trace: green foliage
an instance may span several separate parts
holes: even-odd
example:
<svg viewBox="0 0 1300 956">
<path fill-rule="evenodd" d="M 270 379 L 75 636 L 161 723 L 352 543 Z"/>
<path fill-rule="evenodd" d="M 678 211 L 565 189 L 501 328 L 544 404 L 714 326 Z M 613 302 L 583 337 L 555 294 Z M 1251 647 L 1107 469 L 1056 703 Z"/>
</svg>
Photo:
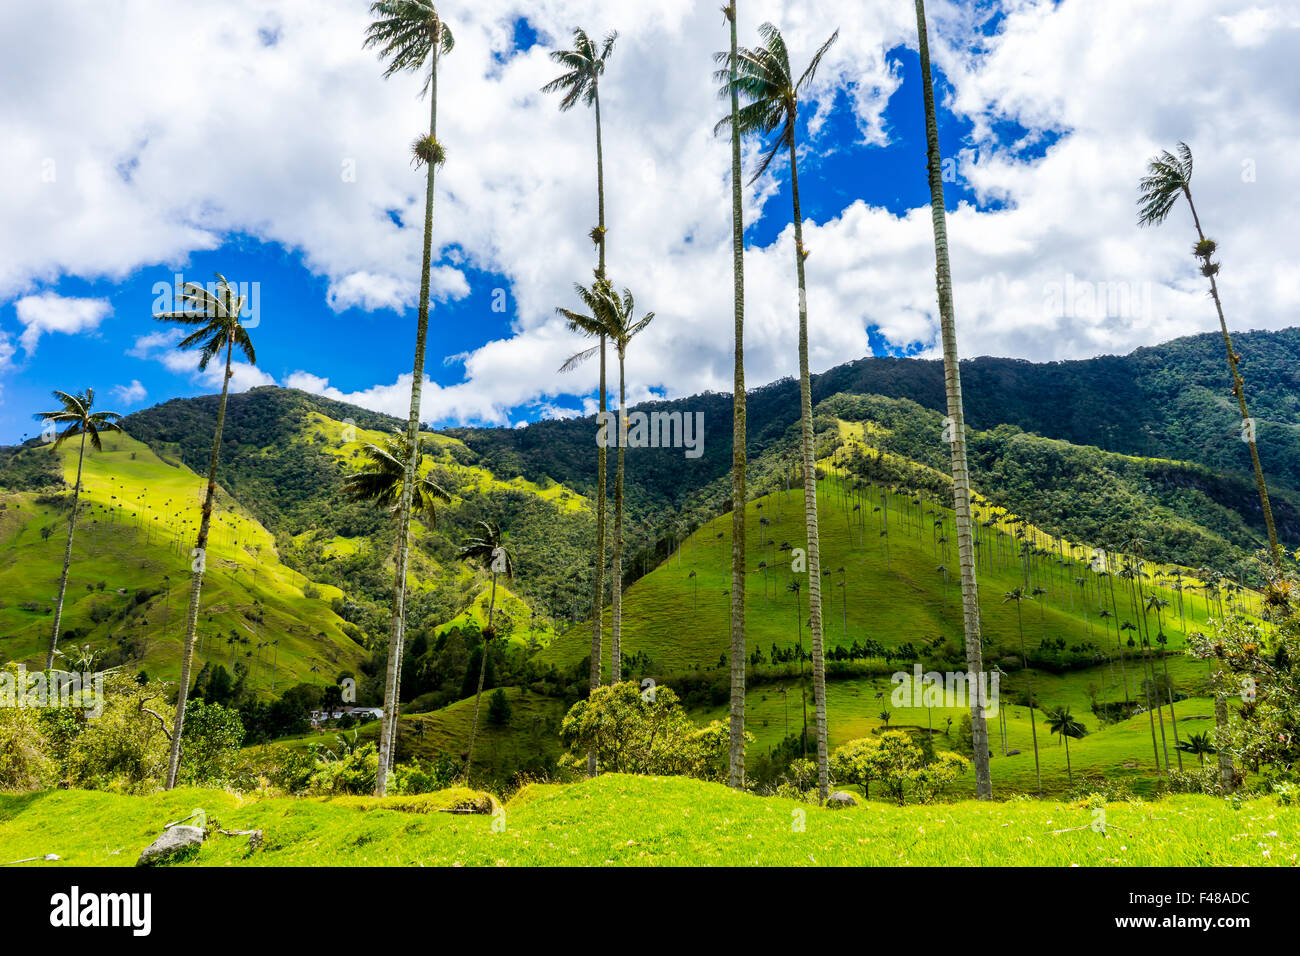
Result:
<svg viewBox="0 0 1300 956">
<path fill-rule="evenodd" d="M 598 764 L 605 772 L 693 776 L 703 779 L 720 779 L 726 770 L 728 730 L 719 720 L 701 729 L 689 719 L 671 688 L 658 687 L 652 699 L 644 699 L 637 683 L 629 681 L 594 689 L 589 698 L 574 705 L 564 719 L 560 729 L 561 742 L 570 751 L 561 758 L 562 766 L 584 766 L 588 751 L 596 752 Z"/>
<path fill-rule="evenodd" d="M 499 688 L 490 696 L 488 719 L 491 724 L 498 726 L 507 726 L 512 718 L 512 710 L 508 698 L 503 690 Z"/>
<path fill-rule="evenodd" d="M 217 703 L 208 703 L 195 699 L 187 702 L 182 742 L 182 761 L 179 775 L 188 785 L 223 786 L 231 781 L 244 737 L 244 728 L 238 712 Z"/>
</svg>

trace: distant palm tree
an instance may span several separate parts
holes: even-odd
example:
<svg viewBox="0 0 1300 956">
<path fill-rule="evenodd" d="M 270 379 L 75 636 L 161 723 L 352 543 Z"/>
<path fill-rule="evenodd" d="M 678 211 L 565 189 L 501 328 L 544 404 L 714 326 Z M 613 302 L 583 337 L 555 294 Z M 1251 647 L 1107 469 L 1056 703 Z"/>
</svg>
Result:
<svg viewBox="0 0 1300 956">
<path fill-rule="evenodd" d="M 928 37 L 923 0 L 916 0 L 920 61 L 927 134 L 928 174 L 931 196 L 932 225 L 935 239 L 937 288 L 943 348 L 947 408 L 955 519 L 963 601 L 964 636 L 968 670 L 973 674 L 983 673 L 981 627 L 970 506 L 970 495 L 964 418 L 947 238 L 941 162 L 928 47 Z M 971 703 L 972 737 L 977 799 L 992 799 L 987 727 L 982 696 L 974 694 Z"/>
<path fill-rule="evenodd" d="M 514 563 L 512 553 L 504 546 L 504 537 L 498 525 L 491 521 L 478 521 L 480 533 L 470 538 L 457 550 L 457 559 L 461 561 L 474 560 L 485 566 L 492 576 L 492 588 L 487 623 L 482 633 L 483 643 L 473 719 L 466 763 L 466 786 L 469 783 L 482 694 L 485 678 L 490 640 L 495 636 L 493 620 L 498 575 L 505 574 L 508 580 L 513 578 Z"/>
<path fill-rule="evenodd" d="M 412 144 L 415 166 L 426 166 L 425 213 L 421 266 L 421 279 L 411 393 L 406 432 L 407 459 L 398 507 L 398 543 L 385 682 L 384 710 L 375 792 L 377 796 L 385 796 L 400 693 L 398 675 L 404 642 L 406 584 L 409 551 L 411 500 L 416 484 L 419 427 L 428 327 L 435 176 L 437 168 L 445 161 L 445 149 L 436 137 L 437 77 L 439 57 L 452 51 L 455 39 L 431 1 L 427 0 L 377 0 L 369 9 L 375 19 L 367 29 L 364 48 L 378 47 L 380 58 L 387 61 L 386 78 L 404 71 L 421 71 L 428 63 L 428 74 L 421 93 L 429 94 L 430 108 L 429 133 Z"/>
<path fill-rule="evenodd" d="M 406 433 L 399 431 L 385 438 L 383 445 L 368 444 L 362 449 L 366 460 L 360 470 L 346 477 L 343 489 L 345 495 L 353 500 L 370 501 L 388 510 L 390 514 L 401 515 L 402 493 L 407 473 L 407 465 L 411 458 Z M 410 502 L 411 513 L 422 516 L 435 528 L 437 523 L 436 502 L 450 502 L 450 494 L 429 475 L 419 476 L 427 442 L 421 436 L 415 460 L 417 481 Z M 386 703 L 385 716 L 390 706 L 395 718 L 381 722 L 381 731 L 386 729 L 389 734 L 389 753 L 395 748 L 401 693 Z M 396 678 L 397 688 L 401 688 L 401 663 L 399 659 Z"/>
<path fill-rule="evenodd" d="M 1213 744 L 1207 732 L 1191 733 L 1187 739 L 1176 745 L 1179 750 L 1197 756 L 1201 766 L 1204 766 L 1205 755 L 1217 753 L 1217 749 Z"/>
<path fill-rule="evenodd" d="M 247 330 L 240 321 L 245 301 L 219 272 L 215 293 L 193 282 L 182 285 L 179 311 L 154 315 L 157 320 L 181 325 L 194 330 L 177 344 L 180 349 L 199 349 L 199 370 L 205 372 L 212 358 L 224 351 L 225 367 L 199 529 L 192 555 L 190 596 L 173 729 L 171 734 L 167 789 L 175 788 L 180 762 L 183 727 L 200 603 L 209 532 L 216 493 L 216 470 L 218 465 L 231 377 L 233 349 L 237 346 L 249 364 L 256 364 L 255 352 Z"/>
<path fill-rule="evenodd" d="M 1022 601 L 1028 599 L 1022 588 L 1018 587 L 1004 594 L 1004 603 L 1014 601 L 1016 605 L 1022 663 L 1022 668 L 1026 677 L 1028 701 L 1035 758 L 1035 765 L 1038 791 L 1039 797 L 1043 795 L 1039 752 L 1036 733 L 1036 722 L 1031 673 L 1028 667 L 1024 638 L 1022 611 Z"/>
<path fill-rule="evenodd" d="M 567 70 L 543 87 L 542 92 L 563 92 L 559 109 L 566 112 L 579 102 L 594 108 L 596 136 L 597 224 L 589 234 L 598 249 L 597 279 L 604 279 L 606 266 L 606 234 L 603 174 L 603 154 L 599 91 L 599 82 L 615 44 L 617 32 L 609 32 L 599 46 L 579 27 L 573 34 L 573 49 L 551 51 L 550 58 Z M 607 545 L 606 517 L 607 507 L 607 449 L 598 441 L 597 452 L 597 523 L 592 626 L 592 647 L 589 682 L 592 690 L 600 686 L 604 595 L 604 582 Z M 602 335 L 600 342 L 599 392 L 597 428 L 604 426 L 607 412 L 607 394 L 605 341 Z M 588 753 L 588 777 L 595 776 L 597 771 L 595 750 Z"/>
<path fill-rule="evenodd" d="M 733 263 L 733 305 L 734 327 L 732 493 L 733 511 L 730 628 L 729 787 L 744 789 L 744 734 L 746 634 L 745 629 L 745 512 L 747 499 L 746 484 L 746 400 L 744 366 L 744 291 L 743 268 L 744 235 L 741 181 L 741 158 L 736 58 L 737 50 L 737 0 L 730 0 L 722 10 L 729 24 L 730 37 L 729 82 L 728 87 L 731 121 L 731 168 Z M 763 505 L 758 505 L 760 516 Z"/>
<path fill-rule="evenodd" d="M 627 441 L 627 425 L 625 371 L 626 353 L 631 340 L 648 326 L 654 317 L 653 311 L 638 319 L 634 319 L 635 303 L 631 292 L 625 288 L 621 297 L 615 293 L 608 279 L 598 277 L 590 290 L 578 285 L 578 293 L 592 308 L 592 315 L 561 309 L 556 310 L 568 320 L 570 329 L 601 337 L 601 345 L 574 355 L 561 367 L 561 371 L 567 371 L 584 361 L 598 349 L 603 352 L 605 338 L 613 341 L 619 361 L 619 409 L 617 435 L 618 449 L 615 488 L 615 525 L 613 539 L 611 658 L 611 684 L 621 682 L 621 642 L 623 525 L 625 457 Z"/>
<path fill-rule="evenodd" d="M 52 446 L 56 452 L 64 442 L 73 437 L 80 437 L 78 463 L 64 556 L 46 669 L 53 669 L 69 573 L 74 533 L 79 512 L 84 456 L 87 440 L 95 450 L 102 450 L 101 432 L 120 432 L 121 414 L 106 411 L 94 412 L 94 389 L 86 388 L 84 392 L 76 394 L 55 390 L 52 394 L 61 407 L 53 411 L 37 414 L 37 418 L 56 428 L 63 426 Z"/>
<path fill-rule="evenodd" d="M 1059 706 L 1046 714 L 1050 730 L 1064 741 L 1066 751 L 1068 780 L 1071 788 L 1073 784 L 1068 742 L 1070 738 L 1080 738 L 1086 735 L 1086 728 L 1072 716 L 1070 707 Z"/>
<path fill-rule="evenodd" d="M 1272 511 L 1255 437 L 1255 429 L 1247 407 L 1244 391 L 1244 382 L 1238 368 L 1240 358 L 1234 349 L 1224 315 L 1215 277 L 1220 269 L 1219 264 L 1211 261 L 1218 245 L 1204 235 L 1190 192 L 1193 164 L 1190 148 L 1181 141 L 1177 146 L 1177 157 L 1164 150 L 1149 162 L 1147 175 L 1139 181 L 1139 226 L 1160 225 L 1165 221 L 1180 196 L 1186 199 L 1199 239 L 1193 248 L 1193 255 L 1200 261 L 1202 274 L 1209 280 L 1211 296 L 1216 307 L 1232 379 L 1232 389 L 1242 417 L 1243 436 L 1248 442 L 1268 537 L 1270 551 L 1275 569 L 1280 568 L 1281 555 Z"/>
<path fill-rule="evenodd" d="M 812 82 L 823 56 L 838 37 L 838 30 L 816 51 L 806 69 L 796 81 L 790 65 L 787 47 L 779 30 L 769 22 L 760 25 L 761 46 L 715 55 L 715 61 L 725 66 L 714 74 L 723 95 L 743 97 L 748 104 L 720 120 L 714 129 L 732 128 L 743 134 L 771 137 L 762 161 L 750 181 L 757 180 L 784 149 L 789 155 L 798 296 L 801 419 L 807 558 L 811 615 L 810 624 L 817 720 L 818 801 L 824 803 L 829 793 L 829 762 L 825 700 L 825 670 L 822 621 L 820 557 L 808 347 L 808 326 L 804 261 L 808 253 L 804 246 L 798 184 L 796 130 L 799 97 Z"/>
<path fill-rule="evenodd" d="M 383 445 L 368 444 L 361 450 L 366 459 L 359 471 L 346 476 L 343 491 L 346 496 L 354 500 L 372 502 L 394 514 L 400 511 L 402 488 L 406 475 L 407 463 L 410 459 L 409 444 L 405 432 L 396 431 L 384 439 Z M 450 502 L 450 494 L 428 474 L 418 478 L 411 500 L 412 513 L 422 514 L 436 526 L 436 502 Z M 426 451 L 428 442 L 422 436 L 416 458 L 416 472 L 417 476 Z"/>
</svg>

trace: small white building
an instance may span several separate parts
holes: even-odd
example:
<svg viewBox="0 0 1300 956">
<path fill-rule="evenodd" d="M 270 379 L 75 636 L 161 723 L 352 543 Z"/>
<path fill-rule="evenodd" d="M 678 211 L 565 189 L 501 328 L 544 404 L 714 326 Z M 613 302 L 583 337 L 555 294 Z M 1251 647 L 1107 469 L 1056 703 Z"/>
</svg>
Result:
<svg viewBox="0 0 1300 956">
<path fill-rule="evenodd" d="M 342 719 L 345 715 L 349 715 L 359 722 L 383 719 L 383 708 L 375 707 L 362 707 L 350 705 L 344 705 L 331 709 L 320 709 L 312 710 L 309 714 L 309 719 L 312 726 L 317 727 L 328 721 Z"/>
</svg>

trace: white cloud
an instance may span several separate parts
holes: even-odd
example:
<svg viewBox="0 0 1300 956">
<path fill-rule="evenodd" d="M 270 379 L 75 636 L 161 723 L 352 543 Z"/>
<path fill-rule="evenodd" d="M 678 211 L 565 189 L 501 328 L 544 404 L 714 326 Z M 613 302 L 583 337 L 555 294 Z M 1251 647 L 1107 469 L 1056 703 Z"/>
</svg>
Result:
<svg viewBox="0 0 1300 956">
<path fill-rule="evenodd" d="M 129 385 L 117 385 L 113 387 L 112 391 L 122 405 L 127 406 L 140 403 L 147 397 L 147 390 L 138 379 L 134 379 Z"/>
<path fill-rule="evenodd" d="M 182 330 L 171 329 L 138 337 L 126 354 L 145 360 L 156 361 L 173 374 L 185 376 L 209 389 L 218 390 L 222 387 L 224 362 L 215 358 L 210 362 L 206 370 L 200 371 L 198 367 L 198 356 L 196 352 L 178 349 L 177 344 L 183 336 Z M 232 361 L 230 391 L 239 392 L 260 386 L 277 384 L 274 377 L 246 362 Z"/>
<path fill-rule="evenodd" d="M 1275 328 L 1294 323 L 1300 288 L 1285 254 L 1298 231 L 1285 198 L 1300 192 L 1300 73 L 1293 68 L 1298 19 L 1288 7 L 1231 0 L 1005 0 L 995 36 L 975 29 L 989 8 L 937 1 L 930 5 L 932 52 L 951 84 L 949 106 L 975 123 L 971 150 L 956 157 L 960 177 L 1002 210 L 950 209 L 949 222 L 961 351 L 1049 360 L 1118 351 L 1215 326 L 1188 248 L 1193 237 L 1183 208 L 1159 231 L 1134 226 L 1136 181 L 1151 154 L 1184 138 L 1195 148 L 1197 209 L 1224 251 L 1223 291 L 1233 324 Z M 414 75 L 383 81 L 376 57 L 360 50 L 365 4 L 283 0 L 273 13 L 254 0 L 206 0 L 163 6 L 139 0 L 101 6 L 57 0 L 0 9 L 0 33 L 28 38 L 0 67 L 0 83 L 29 92 L 0 104 L 7 138 L 0 174 L 21 187 L 0 193 L 0 301 L 66 275 L 120 277 L 151 263 L 177 264 L 235 231 L 287 245 L 326 283 L 325 309 L 404 310 L 417 298 L 425 180 L 409 163 L 409 143 L 428 121 Z M 730 388 L 731 316 L 729 154 L 710 129 L 724 106 L 716 99 L 711 56 L 728 38 L 717 5 L 678 0 L 612 5 L 594 0 L 547 0 L 527 12 L 542 45 L 511 56 L 515 0 L 443 0 L 458 41 L 440 76 L 439 135 L 449 152 L 436 189 L 434 302 L 463 299 L 482 273 L 507 277 L 511 329 L 457 358 L 465 370 L 461 383 L 425 386 L 425 419 L 511 423 L 511 408 L 577 404 L 560 396 L 594 392 L 595 362 L 565 377 L 554 371 L 581 344 L 553 315 L 595 263 L 587 233 L 595 221 L 592 117 L 586 109 L 563 114 L 537 90 L 557 72 L 545 53 L 577 24 L 621 32 L 602 87 L 610 274 L 659 317 L 628 354 L 632 396 Z M 839 210 L 806 223 L 812 364 L 815 370 L 867 354 L 869 326 L 890 345 L 934 352 L 937 327 L 929 210 L 896 215 L 849 197 Z M 812 109 L 822 119 L 834 92 L 846 93 L 864 143 L 891 143 L 884 108 L 921 109 L 887 51 L 916 42 L 911 5 L 758 0 L 741 6 L 741 42 L 751 42 L 761 20 L 780 23 L 799 64 L 839 25 L 842 36 L 823 64 Z M 756 385 L 796 371 L 793 239 L 788 225 L 773 243 L 746 254 L 748 380 Z M 376 336 L 355 345 L 390 361 L 391 374 L 347 393 L 329 383 L 337 367 L 296 371 L 286 382 L 402 416 L 409 402 L 409 343 Z M 1019 122 L 1029 141 L 1060 135 L 1042 159 L 1024 162 L 992 133 Z M 789 218 L 769 178 L 747 193 L 746 221 Z M 177 373 L 193 374 L 193 356 L 174 354 L 173 341 L 146 335 L 136 347 Z M 828 141 L 806 143 L 805 181 Z M 243 386 L 272 379 L 248 367 L 236 377 Z M 873 177 L 873 151 L 860 153 L 863 180 Z M 213 150 L 214 136 L 237 140 L 238 150 Z M 183 35 L 185 56 L 161 56 Z M 279 36 L 268 48 L 258 28 Z"/>
<path fill-rule="evenodd" d="M 28 356 L 34 353 L 40 337 L 45 333 L 75 334 L 97 329 L 100 323 L 113 310 L 106 299 L 99 299 L 64 297 L 51 292 L 26 296 L 14 302 L 17 319 L 25 327 L 19 337 L 19 344 Z M 0 359 L 5 350 L 0 346 Z"/>
</svg>

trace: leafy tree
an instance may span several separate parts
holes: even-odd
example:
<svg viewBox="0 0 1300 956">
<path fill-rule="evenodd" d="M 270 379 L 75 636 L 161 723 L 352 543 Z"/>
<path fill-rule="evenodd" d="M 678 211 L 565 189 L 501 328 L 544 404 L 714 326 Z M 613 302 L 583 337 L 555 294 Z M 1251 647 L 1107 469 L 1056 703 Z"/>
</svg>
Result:
<svg viewBox="0 0 1300 956">
<path fill-rule="evenodd" d="M 185 743 L 182 777 L 188 785 L 223 787 L 230 782 L 244 736 L 244 727 L 238 712 L 217 703 L 207 703 L 199 698 L 188 701 L 184 727 Z"/>
<path fill-rule="evenodd" d="M 243 299 L 219 272 L 215 294 L 196 283 L 186 283 L 181 290 L 179 311 L 155 315 L 154 319 L 194 329 L 178 343 L 178 349 L 199 349 L 199 370 L 204 371 L 213 357 L 224 351 L 225 366 L 199 529 L 193 553 L 191 584 L 174 726 L 171 731 L 167 789 L 174 789 L 179 774 L 187 692 L 188 694 L 210 526 L 216 493 L 216 472 L 219 460 L 231 378 L 233 374 L 233 348 L 238 347 L 249 364 L 256 364 L 255 352 L 247 330 L 240 321 L 246 304 Z"/>
<path fill-rule="evenodd" d="M 491 696 L 489 704 L 488 721 L 495 726 L 505 726 L 509 724 L 512 717 L 512 708 L 504 689 L 498 688 Z"/>
<path fill-rule="evenodd" d="M 870 799 L 869 786 L 875 778 L 876 768 L 870 757 L 879 747 L 878 740 L 871 738 L 859 738 L 837 748 L 831 755 L 831 770 L 833 779 L 838 783 L 861 786 L 865 798 Z"/>
<path fill-rule="evenodd" d="M 60 408 L 36 416 L 56 428 L 63 427 L 52 445 L 55 452 L 70 438 L 80 437 L 77 471 L 58 595 L 55 607 L 50 646 L 46 663 L 46 670 L 52 669 L 57 648 L 70 565 L 73 539 L 79 510 L 84 458 L 87 440 L 95 450 L 102 450 L 101 432 L 121 431 L 119 423 L 122 416 L 114 412 L 93 412 L 94 390 L 88 387 L 84 392 L 76 394 L 55 390 L 52 395 L 60 404 Z"/>
</svg>

